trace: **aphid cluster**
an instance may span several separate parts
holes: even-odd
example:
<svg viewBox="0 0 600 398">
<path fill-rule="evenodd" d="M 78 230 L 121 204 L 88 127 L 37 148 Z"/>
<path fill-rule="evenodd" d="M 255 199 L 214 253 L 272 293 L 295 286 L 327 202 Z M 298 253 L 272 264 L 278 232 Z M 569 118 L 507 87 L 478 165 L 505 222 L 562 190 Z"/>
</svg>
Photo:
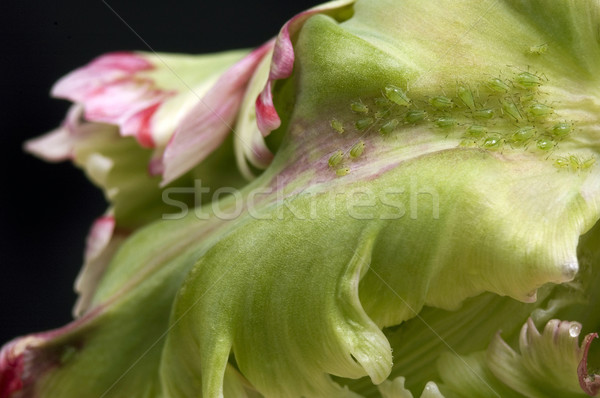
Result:
<svg viewBox="0 0 600 398">
<path fill-rule="evenodd" d="M 381 97 L 354 100 L 349 106 L 353 119 L 343 122 L 335 118 L 330 121 L 332 129 L 341 135 L 352 130 L 360 137 L 377 132 L 384 137 L 400 133 L 403 127 L 419 125 L 453 138 L 462 137 L 461 146 L 478 148 L 491 151 L 520 150 L 541 154 L 547 159 L 559 146 L 560 142 L 575 131 L 576 127 L 573 121 L 557 120 L 552 103 L 545 101 L 542 89 L 547 80 L 544 74 L 511 68 L 511 74 L 492 76 L 483 81 L 469 84 L 458 81 L 454 87 L 445 88 L 440 95 L 425 97 L 411 96 L 409 90 L 390 83 L 381 89 Z M 349 173 L 349 168 L 339 168 L 344 158 L 354 159 L 361 156 L 365 149 L 364 142 L 357 137 L 358 142 L 352 148 L 336 151 L 329 160 L 329 166 L 335 169 L 338 176 Z M 568 157 L 554 159 L 557 167 L 576 171 L 588 169 L 595 163 L 591 160 Z M 547 45 L 531 46 L 530 54 L 542 55 L 547 49 Z"/>
</svg>

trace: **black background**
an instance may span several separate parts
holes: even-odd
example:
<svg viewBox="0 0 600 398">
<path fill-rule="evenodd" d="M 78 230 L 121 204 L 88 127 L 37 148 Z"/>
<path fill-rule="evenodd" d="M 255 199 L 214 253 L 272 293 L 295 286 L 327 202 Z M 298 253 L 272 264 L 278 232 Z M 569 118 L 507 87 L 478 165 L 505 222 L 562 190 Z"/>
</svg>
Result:
<svg viewBox="0 0 600 398">
<path fill-rule="evenodd" d="M 317 1 L 242 1 L 232 2 L 195 0 L 191 1 L 105 0 L 115 12 L 100 0 L 31 1 L 3 1 L 0 5 L 0 58 L 0 151 L 2 176 L 0 198 L 0 345 L 15 336 L 62 326 L 71 320 L 71 310 L 76 297 L 72 285 L 81 265 L 85 238 L 92 221 L 104 212 L 106 204 L 100 191 L 89 183 L 82 172 L 69 163 L 48 164 L 22 152 L 22 142 L 36 136 L 59 126 L 69 105 L 66 101 L 51 99 L 48 94 L 53 83 L 60 77 L 103 53 L 120 50 L 150 50 L 115 13 L 125 21 L 157 52 L 205 53 L 229 49 L 257 46 L 277 33 L 282 24 L 297 12 L 315 5 Z"/>
</svg>

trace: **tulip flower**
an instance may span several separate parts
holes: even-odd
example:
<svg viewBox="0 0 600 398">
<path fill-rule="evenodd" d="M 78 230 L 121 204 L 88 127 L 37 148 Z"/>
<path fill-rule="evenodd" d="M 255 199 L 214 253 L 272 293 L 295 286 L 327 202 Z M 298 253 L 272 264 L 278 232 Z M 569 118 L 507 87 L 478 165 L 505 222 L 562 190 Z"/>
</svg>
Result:
<svg viewBox="0 0 600 398">
<path fill-rule="evenodd" d="M 338 0 L 298 14 L 282 27 L 278 36 L 257 49 L 204 56 L 128 53 L 104 55 L 58 81 L 52 94 L 75 102 L 62 128 L 25 145 L 29 151 L 49 160 L 73 159 L 106 192 L 112 207 L 93 225 L 78 286 L 81 295 L 73 322 L 60 329 L 21 337 L 6 344 L 0 353 L 0 397 L 385 397 L 583 397 L 596 395 L 600 389 L 595 338 L 600 327 L 599 295 L 600 267 L 600 101 L 598 85 L 600 6 L 597 2 L 557 0 L 439 1 Z"/>
</svg>

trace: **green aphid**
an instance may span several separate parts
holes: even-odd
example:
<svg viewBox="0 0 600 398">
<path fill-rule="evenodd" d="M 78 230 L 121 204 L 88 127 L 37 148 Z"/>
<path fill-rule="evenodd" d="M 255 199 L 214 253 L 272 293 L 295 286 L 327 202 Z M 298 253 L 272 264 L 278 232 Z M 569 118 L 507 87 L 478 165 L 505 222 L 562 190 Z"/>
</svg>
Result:
<svg viewBox="0 0 600 398">
<path fill-rule="evenodd" d="M 340 149 L 330 156 L 330 157 L 328 161 L 328 165 L 333 168 L 334 167 L 340 164 L 343 160 L 343 153 Z"/>
<path fill-rule="evenodd" d="M 586 170 L 590 168 L 595 165 L 596 159 L 594 156 L 591 157 L 585 160 L 581 163 L 581 168 L 582 170 Z"/>
<path fill-rule="evenodd" d="M 510 87 L 505 82 L 498 78 L 493 78 L 487 82 L 486 85 L 489 89 L 495 92 L 500 93 L 504 93 L 509 91 Z"/>
<path fill-rule="evenodd" d="M 572 130 L 572 125 L 569 123 L 563 122 L 562 122 L 555 124 L 552 128 L 552 135 L 556 137 L 563 138 L 570 134 Z"/>
<path fill-rule="evenodd" d="M 556 159 L 555 158 L 554 164 L 556 167 L 561 168 L 568 168 L 570 165 L 569 159 L 565 157 L 560 157 Z"/>
<path fill-rule="evenodd" d="M 528 72 L 523 72 L 518 74 L 514 80 L 514 83 L 517 87 L 530 90 L 540 86 L 542 83 L 542 79 L 535 75 Z"/>
<path fill-rule="evenodd" d="M 475 107 L 473 94 L 470 88 L 466 86 L 460 85 L 457 88 L 457 95 L 464 104 L 464 105 L 468 107 L 469 109 L 474 110 Z"/>
<path fill-rule="evenodd" d="M 361 156 L 364 151 L 365 147 L 365 143 L 361 140 L 353 146 L 350 150 L 349 154 L 351 158 L 357 158 L 357 157 Z"/>
<path fill-rule="evenodd" d="M 518 129 L 512 134 L 511 138 L 511 142 L 521 144 L 526 142 L 530 140 L 535 134 L 535 128 L 532 126 L 526 126 Z"/>
<path fill-rule="evenodd" d="M 368 107 L 366 105 L 359 101 L 351 103 L 350 107 L 353 112 L 363 114 L 367 114 L 369 111 Z"/>
<path fill-rule="evenodd" d="M 436 126 L 442 128 L 447 128 L 454 127 L 457 123 L 457 122 L 454 118 L 448 117 L 439 117 L 435 122 Z"/>
<path fill-rule="evenodd" d="M 344 128 L 342 123 L 338 120 L 334 118 L 330 122 L 331 127 L 340 134 L 343 134 L 344 132 Z"/>
<path fill-rule="evenodd" d="M 487 132 L 487 128 L 483 126 L 477 125 L 472 125 L 467 128 L 466 133 L 467 135 L 471 137 L 478 138 L 483 137 Z"/>
<path fill-rule="evenodd" d="M 473 112 L 473 116 L 478 119 L 489 119 L 493 118 L 494 114 L 494 113 L 493 109 L 478 109 L 480 110 L 476 110 Z"/>
<path fill-rule="evenodd" d="M 532 116 L 535 117 L 541 117 L 549 115 L 553 113 L 553 108 L 547 105 L 539 103 L 534 103 L 527 108 L 527 113 Z"/>
<path fill-rule="evenodd" d="M 373 118 L 369 117 L 367 118 L 361 119 L 355 122 L 355 127 L 359 130 L 363 130 L 373 124 L 374 120 Z"/>
<path fill-rule="evenodd" d="M 501 102 L 502 106 L 502 110 L 511 117 L 517 121 L 522 119 L 522 116 L 518 108 L 514 102 L 506 100 L 502 100 Z"/>
<path fill-rule="evenodd" d="M 530 46 L 529 49 L 529 53 L 531 54 L 538 55 L 542 55 L 546 53 L 548 49 L 548 44 L 544 43 L 545 44 Z"/>
<path fill-rule="evenodd" d="M 392 119 L 383 124 L 380 128 L 379 131 L 382 135 L 386 135 L 391 133 L 399 124 L 399 121 L 396 119 Z"/>
<path fill-rule="evenodd" d="M 350 169 L 348 167 L 344 167 L 336 170 L 336 174 L 339 178 L 340 177 L 344 176 L 350 173 Z"/>
<path fill-rule="evenodd" d="M 537 148 L 543 151 L 547 151 L 551 150 L 555 147 L 556 143 L 551 139 L 549 138 L 541 138 L 537 140 L 536 144 Z"/>
<path fill-rule="evenodd" d="M 424 120 L 427 115 L 427 112 L 423 110 L 411 110 L 413 111 L 408 111 L 405 116 L 405 118 L 406 122 L 411 123 L 416 123 L 420 121 Z"/>
<path fill-rule="evenodd" d="M 571 155 L 570 157 L 569 155 L 569 164 L 572 171 L 577 171 L 581 168 L 582 164 L 581 160 L 576 156 L 575 155 Z"/>
<path fill-rule="evenodd" d="M 433 107 L 437 109 L 444 110 L 449 109 L 453 107 L 453 102 L 450 98 L 443 96 L 437 96 L 432 98 L 431 99 L 430 97 L 429 102 Z"/>
<path fill-rule="evenodd" d="M 459 145 L 462 147 L 470 148 L 477 147 L 477 145 L 476 141 L 468 139 L 463 139 L 460 143 Z"/>
<path fill-rule="evenodd" d="M 389 84 L 384 89 L 384 94 L 387 99 L 393 102 L 398 105 L 403 106 L 409 106 L 411 101 L 410 100 L 402 89 L 396 86 Z"/>
<path fill-rule="evenodd" d="M 390 102 L 387 98 L 381 97 L 377 97 L 374 101 L 375 105 L 379 107 L 388 107 L 392 104 Z"/>
<path fill-rule="evenodd" d="M 483 142 L 482 145 L 483 148 L 492 150 L 499 149 L 502 145 L 504 141 L 504 140 L 501 135 L 497 134 L 493 134 L 486 137 Z"/>
</svg>

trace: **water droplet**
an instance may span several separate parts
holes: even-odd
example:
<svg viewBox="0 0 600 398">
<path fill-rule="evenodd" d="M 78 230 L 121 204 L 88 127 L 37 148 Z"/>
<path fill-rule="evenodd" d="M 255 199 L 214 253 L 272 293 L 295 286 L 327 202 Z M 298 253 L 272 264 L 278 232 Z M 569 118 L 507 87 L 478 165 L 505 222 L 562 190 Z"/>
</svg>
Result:
<svg viewBox="0 0 600 398">
<path fill-rule="evenodd" d="M 570 327 L 569 328 L 569 335 L 572 337 L 578 337 L 581 331 L 581 325 L 577 323 L 572 323 Z"/>
</svg>

